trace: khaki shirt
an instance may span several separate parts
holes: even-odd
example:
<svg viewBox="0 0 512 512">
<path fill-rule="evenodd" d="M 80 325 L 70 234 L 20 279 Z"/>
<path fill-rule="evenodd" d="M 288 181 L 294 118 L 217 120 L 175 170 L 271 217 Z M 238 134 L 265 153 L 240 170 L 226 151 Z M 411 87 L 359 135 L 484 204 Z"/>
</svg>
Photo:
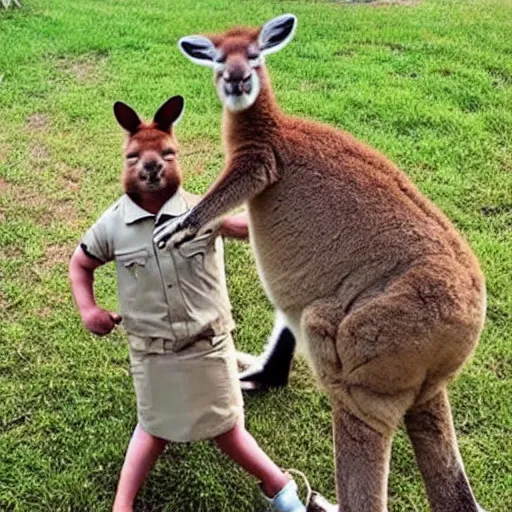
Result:
<svg viewBox="0 0 512 512">
<path fill-rule="evenodd" d="M 117 270 L 119 304 L 124 326 L 128 333 L 136 336 L 162 338 L 178 342 L 192 341 L 198 338 L 226 333 L 234 328 L 225 275 L 222 238 L 213 233 L 203 233 L 176 249 L 170 244 L 164 249 L 156 249 L 152 239 L 155 225 L 164 215 L 174 217 L 185 213 L 190 207 L 179 190 L 162 208 L 156 216 L 141 208 L 125 194 L 113 204 L 86 233 L 80 243 L 87 255 L 105 263 L 115 259 Z"/>
</svg>

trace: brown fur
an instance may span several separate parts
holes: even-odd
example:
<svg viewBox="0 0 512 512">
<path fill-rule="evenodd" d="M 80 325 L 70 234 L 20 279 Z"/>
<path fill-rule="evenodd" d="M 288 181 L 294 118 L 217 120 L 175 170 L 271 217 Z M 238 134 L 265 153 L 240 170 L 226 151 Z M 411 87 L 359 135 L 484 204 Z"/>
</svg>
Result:
<svg viewBox="0 0 512 512">
<path fill-rule="evenodd" d="M 348 134 L 325 125 L 285 115 L 276 105 L 265 69 L 257 69 L 262 86 L 255 104 L 238 114 L 224 109 L 224 136 L 228 160 L 223 172 L 204 198 L 184 220 L 180 229 L 189 236 L 202 226 L 247 200 L 250 220 L 250 234 L 262 283 L 272 303 L 285 314 L 290 328 L 305 346 L 319 379 L 332 400 L 337 491 L 341 512 L 385 512 L 390 451 L 393 435 L 404 416 L 434 512 L 475 512 L 479 509 L 466 478 L 454 434 L 446 387 L 474 350 L 484 322 L 485 283 L 475 256 L 444 214 L 418 191 L 405 174 L 385 157 Z M 248 44 L 255 40 L 255 30 L 212 37 L 215 43 L 228 51 L 227 68 L 232 57 L 238 64 Z"/>
<path fill-rule="evenodd" d="M 183 180 L 183 175 L 177 159 L 178 151 L 178 145 L 174 136 L 155 128 L 150 124 L 144 124 L 135 135 L 128 135 L 123 148 L 123 152 L 125 156 L 125 163 L 122 175 L 122 183 L 124 191 L 136 202 L 140 201 L 143 195 L 150 195 L 163 204 L 176 192 Z M 163 165 L 162 179 L 158 190 L 148 190 L 146 182 L 140 180 L 140 172 L 148 160 L 155 160 Z M 126 156 L 134 152 L 140 152 L 140 158 L 136 165 L 130 165 Z M 173 160 L 167 161 L 162 158 L 162 152 L 166 149 L 172 149 L 176 156 Z"/>
<path fill-rule="evenodd" d="M 121 178 L 124 191 L 138 204 L 142 207 L 156 213 L 169 198 L 173 196 L 180 186 L 183 180 L 183 175 L 177 159 L 178 153 L 178 144 L 172 129 L 173 122 L 178 118 L 183 107 L 183 101 L 181 97 L 172 97 L 157 112 L 153 121 L 143 123 L 133 109 L 124 104 L 118 102 L 114 109 L 116 117 L 119 123 L 128 133 L 123 148 L 125 159 L 124 166 Z M 155 167 L 161 168 L 158 172 L 153 171 Z"/>
</svg>

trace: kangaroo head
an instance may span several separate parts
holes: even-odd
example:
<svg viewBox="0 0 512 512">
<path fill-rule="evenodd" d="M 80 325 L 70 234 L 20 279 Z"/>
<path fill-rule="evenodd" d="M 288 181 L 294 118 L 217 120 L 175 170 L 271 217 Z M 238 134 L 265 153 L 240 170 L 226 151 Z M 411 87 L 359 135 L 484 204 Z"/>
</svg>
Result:
<svg viewBox="0 0 512 512">
<path fill-rule="evenodd" d="M 178 145 L 172 129 L 183 111 L 184 101 L 181 96 L 174 96 L 165 102 L 157 111 L 152 122 L 147 123 L 143 122 L 132 108 L 121 102 L 116 102 L 114 106 L 114 113 L 118 123 L 127 131 L 127 137 L 123 148 L 125 157 L 122 178 L 123 187 L 126 193 L 135 197 L 155 195 L 170 197 L 175 193 L 182 181 L 182 173 L 177 160 L 177 153 Z"/>
<path fill-rule="evenodd" d="M 214 71 L 214 78 L 217 92 L 224 106 L 233 112 L 239 112 L 247 109 L 253 105 L 261 90 L 265 86 L 264 73 L 264 56 L 277 51 L 284 47 L 292 38 L 295 32 L 297 20 L 293 14 L 285 14 L 269 21 L 260 28 L 234 28 L 222 34 L 208 37 L 196 35 L 188 36 L 180 39 L 179 46 L 182 52 L 193 62 L 197 64 L 212 67 Z"/>
</svg>

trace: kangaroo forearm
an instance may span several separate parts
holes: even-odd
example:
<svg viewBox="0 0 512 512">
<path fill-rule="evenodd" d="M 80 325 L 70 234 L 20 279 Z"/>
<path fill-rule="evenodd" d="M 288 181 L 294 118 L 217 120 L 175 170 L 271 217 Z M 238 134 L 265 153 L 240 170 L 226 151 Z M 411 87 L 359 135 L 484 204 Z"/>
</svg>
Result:
<svg viewBox="0 0 512 512">
<path fill-rule="evenodd" d="M 192 221 L 196 226 L 200 227 L 229 212 L 260 193 L 277 180 L 273 163 L 253 156 L 249 163 L 245 158 L 240 162 L 235 162 L 239 165 L 230 165 L 219 179 L 210 189 L 199 203 L 191 211 Z M 255 162 L 258 166 L 255 170 L 254 166 Z"/>
</svg>

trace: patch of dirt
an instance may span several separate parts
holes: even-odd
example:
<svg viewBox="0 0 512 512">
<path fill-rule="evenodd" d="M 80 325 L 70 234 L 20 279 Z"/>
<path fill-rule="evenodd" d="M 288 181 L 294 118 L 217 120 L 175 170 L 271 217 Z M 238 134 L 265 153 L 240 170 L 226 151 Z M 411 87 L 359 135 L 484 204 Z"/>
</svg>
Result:
<svg viewBox="0 0 512 512">
<path fill-rule="evenodd" d="M 48 159 L 50 155 L 49 154 L 48 150 L 44 145 L 40 143 L 36 143 L 32 148 L 30 154 L 31 157 L 35 160 L 43 160 Z"/>
<path fill-rule="evenodd" d="M 512 367 L 512 361 L 505 359 L 506 360 L 493 361 L 488 364 L 488 369 L 495 375 L 497 379 L 504 380 L 508 378 L 510 368 Z"/>
<path fill-rule="evenodd" d="M 28 117 L 27 122 L 27 126 L 30 130 L 34 130 L 41 131 L 48 129 L 50 125 L 49 119 L 47 115 L 40 113 L 34 113 Z"/>
<path fill-rule="evenodd" d="M 96 66 L 91 62 L 78 62 L 71 66 L 70 70 L 74 75 L 79 82 L 84 83 L 88 82 L 91 78 L 91 77 L 95 75 L 96 70 Z"/>
<path fill-rule="evenodd" d="M 44 255 L 41 259 L 39 263 L 38 267 L 45 270 L 48 270 L 59 264 L 63 264 L 67 265 L 72 255 L 75 248 L 75 244 L 67 243 L 69 244 L 57 244 L 48 246 L 45 251 Z"/>
<path fill-rule="evenodd" d="M 502 166 L 503 171 L 508 173 L 512 173 L 512 155 L 506 154 L 500 158 L 501 168 Z"/>
<path fill-rule="evenodd" d="M 51 223 L 55 221 L 66 223 L 65 224 L 70 227 L 76 227 L 78 223 L 78 216 L 77 211 L 71 199 L 63 199 L 52 202 L 50 208 L 51 218 L 47 218 L 47 225 L 53 224 Z"/>
<path fill-rule="evenodd" d="M 19 187 L 10 187 L 6 192 L 9 198 L 15 206 L 15 210 L 18 212 L 20 217 L 28 217 L 37 224 L 46 227 L 50 226 L 56 223 L 64 224 L 72 228 L 78 227 L 79 221 L 78 213 L 71 199 L 59 199 L 55 200 L 45 196 L 38 191 Z"/>
<path fill-rule="evenodd" d="M 19 259 L 23 257 L 24 256 L 24 252 L 18 247 L 12 246 L 5 246 L 0 252 L 0 258 L 4 260 L 11 259 Z"/>
<path fill-rule="evenodd" d="M 49 307 L 41 307 L 36 313 L 39 318 L 43 319 L 47 319 L 51 317 L 53 315 L 54 311 Z"/>
<path fill-rule="evenodd" d="M 79 83 L 84 84 L 98 81 L 101 74 L 101 68 L 106 62 L 109 54 L 105 52 L 99 52 L 82 55 L 76 58 L 64 57 L 57 60 L 57 68 L 64 73 L 72 76 Z"/>
<path fill-rule="evenodd" d="M 7 161 L 7 157 L 9 150 L 10 149 L 8 145 L 3 143 L 0 143 L 0 163 L 4 163 Z"/>
<path fill-rule="evenodd" d="M 80 191 L 80 188 L 84 173 L 83 169 L 71 167 L 66 164 L 58 164 L 59 179 L 62 183 L 62 187 L 67 189 L 72 192 Z"/>
<path fill-rule="evenodd" d="M 0 192 L 2 192 L 2 193 L 7 191 L 9 187 L 9 183 L 7 181 L 0 177 Z"/>
</svg>

